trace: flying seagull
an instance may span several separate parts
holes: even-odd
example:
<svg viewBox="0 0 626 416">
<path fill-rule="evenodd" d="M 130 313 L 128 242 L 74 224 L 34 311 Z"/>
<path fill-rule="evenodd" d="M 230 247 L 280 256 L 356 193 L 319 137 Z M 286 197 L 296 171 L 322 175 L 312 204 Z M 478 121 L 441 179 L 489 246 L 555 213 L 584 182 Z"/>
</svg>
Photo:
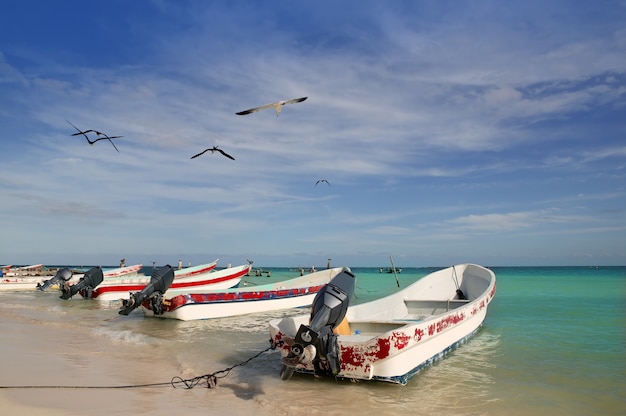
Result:
<svg viewBox="0 0 626 416">
<path fill-rule="evenodd" d="M 280 101 L 274 103 L 268 104 L 258 107 L 235 113 L 238 115 L 245 115 L 253 113 L 261 110 L 273 108 L 276 113 L 277 118 L 282 110 L 282 107 L 286 104 L 292 104 L 301 102 L 307 99 L 309 97 L 301 97 L 303 98 L 298 98 Z"/>
<path fill-rule="evenodd" d="M 317 181 L 314 186 L 317 186 L 319 183 L 324 182 L 328 184 L 328 186 L 331 186 L 329 182 L 325 179 L 321 179 Z"/>
<path fill-rule="evenodd" d="M 216 151 L 220 153 L 226 157 L 230 159 L 235 160 L 235 158 L 228 154 L 223 151 L 216 146 L 212 147 L 214 148 L 209 148 L 191 157 L 191 159 L 195 158 L 199 156 L 200 156 L 208 151 L 212 151 L 210 152 L 213 153 Z"/>
<path fill-rule="evenodd" d="M 109 141 L 118 152 L 120 151 L 118 149 L 111 139 L 120 138 L 124 136 L 112 136 L 110 137 L 104 133 L 98 132 L 96 132 L 98 136 L 103 136 L 105 137 L 100 137 L 94 141 L 105 139 L 109 140 Z"/>
<path fill-rule="evenodd" d="M 70 122 L 67 120 L 65 120 L 79 132 L 71 135 L 76 136 L 80 135 L 84 136 L 88 143 L 91 145 L 95 144 L 98 140 L 108 140 L 119 153 L 118 149 L 115 145 L 111 139 L 123 137 L 124 136 L 114 136 L 110 137 L 107 135 L 98 131 L 89 129 L 89 130 L 82 131 Z M 94 132 L 99 136 L 104 136 L 98 138 L 94 140 L 89 139 L 88 135 L 86 134 L 90 132 Z"/>
</svg>

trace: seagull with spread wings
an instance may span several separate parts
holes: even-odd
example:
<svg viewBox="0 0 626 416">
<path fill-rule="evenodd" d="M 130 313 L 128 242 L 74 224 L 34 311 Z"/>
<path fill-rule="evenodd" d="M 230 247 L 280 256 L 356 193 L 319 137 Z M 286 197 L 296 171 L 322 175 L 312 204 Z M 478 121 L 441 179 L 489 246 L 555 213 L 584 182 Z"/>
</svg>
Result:
<svg viewBox="0 0 626 416">
<path fill-rule="evenodd" d="M 119 153 L 118 149 L 115 145 L 111 139 L 120 138 L 124 136 L 113 136 L 109 137 L 109 136 L 101 132 L 94 130 L 90 129 L 82 131 L 70 122 L 67 120 L 65 120 L 79 132 L 72 134 L 72 136 L 76 136 L 80 135 L 84 136 L 88 143 L 93 146 L 97 141 L 102 140 L 108 140 Z M 88 135 L 86 134 L 92 132 L 97 133 L 97 136 L 104 136 L 98 138 L 94 140 L 89 139 Z"/>
<path fill-rule="evenodd" d="M 191 159 L 193 159 L 202 155 L 208 151 L 212 151 L 210 152 L 213 153 L 216 151 L 220 153 L 224 156 L 230 159 L 235 160 L 235 158 L 228 154 L 223 151 L 216 146 L 212 147 L 214 148 L 208 148 L 205 150 L 191 157 Z"/>
<path fill-rule="evenodd" d="M 268 104 L 258 107 L 253 108 L 235 113 L 238 115 L 245 115 L 253 113 L 261 110 L 273 108 L 276 113 L 276 117 L 278 117 L 281 111 L 283 106 L 287 104 L 292 104 L 301 102 L 307 99 L 308 97 L 299 98 L 284 100 L 273 103 Z"/>
<path fill-rule="evenodd" d="M 324 182 L 327 183 L 328 186 L 331 186 L 329 182 L 325 179 L 321 179 L 317 181 L 314 186 L 316 186 L 320 183 Z"/>
</svg>

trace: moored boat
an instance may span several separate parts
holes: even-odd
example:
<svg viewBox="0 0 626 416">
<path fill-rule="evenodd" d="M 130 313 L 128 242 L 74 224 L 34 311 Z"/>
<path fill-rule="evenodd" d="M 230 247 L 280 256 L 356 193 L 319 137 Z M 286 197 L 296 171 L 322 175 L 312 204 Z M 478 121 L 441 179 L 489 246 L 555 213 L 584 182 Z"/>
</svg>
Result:
<svg viewBox="0 0 626 416">
<path fill-rule="evenodd" d="M 316 295 L 329 281 L 342 272 L 350 272 L 348 267 L 337 267 L 308 274 L 291 279 L 272 283 L 251 286 L 235 287 L 221 291 L 214 291 L 207 292 L 195 291 L 172 297 L 167 292 L 156 312 L 149 303 L 144 302 L 143 309 L 145 315 L 182 320 L 195 320 L 219 318 L 308 306 L 313 300 Z"/>
<path fill-rule="evenodd" d="M 387 268 L 381 268 L 379 269 L 379 273 L 386 273 L 390 274 L 395 273 L 401 273 L 402 271 L 402 269 L 401 268 L 389 267 Z"/>
<path fill-rule="evenodd" d="M 0 291 L 15 291 L 32 290 L 36 289 L 38 285 L 42 286 L 47 281 L 55 277 L 55 273 L 43 276 L 41 275 L 32 276 L 20 275 L 0 277 Z M 142 264 L 137 264 L 118 268 L 114 268 L 103 270 L 104 279 L 126 278 L 143 275 L 139 273 L 142 267 Z M 77 282 L 83 277 L 84 273 L 73 273 L 68 282 L 75 283 Z M 28 266 L 32 268 L 34 266 Z M 62 269 L 58 269 L 57 272 Z"/>
<path fill-rule="evenodd" d="M 136 265 L 125 266 L 117 268 L 103 270 L 104 279 L 107 279 L 123 277 L 129 277 L 134 275 L 138 275 L 141 270 L 143 266 L 142 264 L 134 264 Z M 82 278 L 82 274 L 74 274 L 79 280 L 81 276 Z"/>
<path fill-rule="evenodd" d="M 174 280 L 165 293 L 168 296 L 173 296 L 191 291 L 202 290 L 214 290 L 230 288 L 237 285 L 241 280 L 251 269 L 251 264 L 244 265 L 223 269 L 216 271 L 212 268 L 202 273 L 192 274 L 186 277 L 176 278 L 176 274 L 174 270 Z M 105 280 L 89 293 L 80 292 L 83 297 L 107 301 L 117 300 L 127 298 L 129 293 L 140 291 L 146 287 L 152 278 L 146 276 L 139 278 Z"/>
<path fill-rule="evenodd" d="M 217 259 L 212 262 L 195 266 L 191 266 L 184 268 L 176 269 L 174 272 L 174 279 L 180 279 L 193 276 L 195 275 L 207 273 L 215 268 L 219 259 Z"/>
<path fill-rule="evenodd" d="M 271 342 L 280 349 L 283 360 L 282 378 L 287 380 L 293 371 L 348 379 L 385 381 L 404 385 L 418 372 L 462 343 L 477 332 L 486 317 L 488 305 L 496 293 L 496 276 L 491 270 L 474 264 L 461 264 L 434 272 L 422 278 L 406 288 L 380 299 L 348 307 L 341 325 L 332 326 L 333 332 L 319 337 L 307 332 L 307 341 L 298 336 L 315 318 L 314 314 L 270 320 L 269 325 Z"/>
<path fill-rule="evenodd" d="M 3 276 L 6 277 L 17 277 L 36 276 L 40 276 L 47 271 L 43 264 L 35 264 L 37 265 L 32 265 L 16 267 L 9 265 L 2 266 Z"/>
</svg>

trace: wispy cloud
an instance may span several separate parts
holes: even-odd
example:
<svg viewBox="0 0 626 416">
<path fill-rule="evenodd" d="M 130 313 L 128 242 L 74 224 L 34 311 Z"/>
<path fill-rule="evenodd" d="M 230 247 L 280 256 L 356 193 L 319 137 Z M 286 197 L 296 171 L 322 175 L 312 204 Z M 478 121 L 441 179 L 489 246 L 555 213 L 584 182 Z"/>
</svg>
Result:
<svg viewBox="0 0 626 416">
<path fill-rule="evenodd" d="M 106 17 L 114 10 L 100 4 L 98 13 L 84 17 L 91 30 L 67 47 L 67 39 L 24 33 L 19 47 L 0 40 L 0 144 L 4 158 L 0 166 L 0 190 L 11 196 L 0 209 L 0 218 L 18 219 L 25 225 L 34 217 L 41 232 L 56 233 L 59 218 L 74 235 L 84 232 L 85 221 L 102 235 L 98 250 L 138 251 L 185 252 L 252 251 L 274 256 L 296 252 L 319 253 L 325 250 L 380 252 L 375 245 L 407 253 L 434 235 L 499 235 L 539 229 L 560 234 L 567 225 L 610 230 L 610 222 L 594 222 L 592 213 L 614 208 L 623 203 L 624 148 L 621 115 L 626 104 L 623 5 L 609 13 L 598 6 L 573 10 L 560 4 L 491 5 L 399 3 L 383 7 L 374 2 L 328 8 L 300 4 L 268 9 L 257 5 L 154 2 L 139 15 L 131 7 L 124 13 L 118 10 L 115 31 Z M 271 111 L 238 117 L 235 112 L 274 100 L 308 96 L 305 102 L 285 108 L 278 119 Z M 73 132 L 66 119 L 83 129 L 92 128 L 124 137 L 116 141 L 120 153 L 103 141 L 91 146 Z M 235 162 L 215 155 L 189 160 L 192 155 L 215 144 L 235 157 Z M 63 6 L 59 6 L 54 25 L 64 24 Z M 67 250 L 75 254 L 86 246 L 79 240 Z M 313 187 L 319 178 L 329 179 L 332 187 Z M 623 220 L 623 213 L 613 215 L 611 221 Z"/>
</svg>

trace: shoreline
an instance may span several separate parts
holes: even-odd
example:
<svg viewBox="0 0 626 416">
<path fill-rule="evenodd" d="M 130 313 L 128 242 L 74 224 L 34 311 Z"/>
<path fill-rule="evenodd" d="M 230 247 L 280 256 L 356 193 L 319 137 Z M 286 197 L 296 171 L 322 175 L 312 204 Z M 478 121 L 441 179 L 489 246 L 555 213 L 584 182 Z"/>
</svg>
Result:
<svg viewBox="0 0 626 416">
<path fill-rule="evenodd" d="M 173 351 L 171 359 L 157 360 L 163 353 L 159 346 L 131 340 L 110 338 L 107 328 L 77 330 L 73 323 L 65 320 L 55 321 L 28 316 L 23 310 L 16 311 L 0 307 L 0 343 L 2 350 L 0 357 L 0 386 L 24 386 L 24 388 L 0 388 L 0 408 L 6 413 L 59 416 L 129 414 L 169 415 L 174 414 L 199 415 L 207 413 L 207 409 L 234 414 L 254 414 L 258 416 L 283 414 L 275 408 L 270 411 L 266 397 L 254 383 L 231 380 L 220 380 L 216 388 L 209 389 L 201 383 L 191 390 L 181 385 L 174 389 L 169 383 L 173 376 L 192 378 L 198 370 L 187 367 L 180 362 L 177 351 Z M 225 366 L 206 357 L 201 366 L 220 368 Z M 162 386 L 134 387 L 153 383 L 168 383 Z M 117 328 L 111 332 L 119 333 Z"/>
</svg>

